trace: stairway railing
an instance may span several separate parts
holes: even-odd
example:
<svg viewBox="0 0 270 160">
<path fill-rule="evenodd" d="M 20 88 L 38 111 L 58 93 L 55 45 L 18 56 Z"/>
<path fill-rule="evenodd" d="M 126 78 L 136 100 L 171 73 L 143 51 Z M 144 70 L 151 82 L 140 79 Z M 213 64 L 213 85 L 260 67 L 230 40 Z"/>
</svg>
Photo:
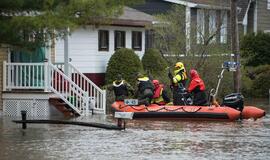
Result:
<svg viewBox="0 0 270 160">
<path fill-rule="evenodd" d="M 46 63 L 45 61 L 45 68 L 48 68 L 48 75 L 50 75 L 46 77 L 52 78 L 47 80 L 49 88 L 52 92 L 53 92 L 59 97 L 66 103 L 75 111 L 80 115 L 88 115 L 89 111 L 89 97 L 88 93 L 83 90 L 67 76 L 59 69 L 51 63 Z M 46 75 L 46 70 L 45 73 Z"/>
<path fill-rule="evenodd" d="M 10 91 L 14 89 L 25 90 L 37 90 L 52 91 L 74 110 L 74 111 L 80 115 L 87 115 L 89 112 L 89 97 L 88 93 L 84 91 L 67 76 L 60 70 L 52 64 L 47 62 L 41 63 L 7 63 L 5 60 L 3 63 L 3 91 Z"/>
<path fill-rule="evenodd" d="M 68 75 L 69 75 L 72 81 L 78 85 L 83 91 L 87 92 L 89 96 L 90 108 L 94 110 L 95 112 L 104 113 L 105 115 L 106 111 L 106 90 L 102 90 L 87 77 L 82 73 L 74 66 L 70 63 L 69 63 L 67 76 Z M 58 68 L 60 68 L 63 72 L 64 70 L 64 64 L 62 63 L 55 63 L 54 65 Z"/>
</svg>

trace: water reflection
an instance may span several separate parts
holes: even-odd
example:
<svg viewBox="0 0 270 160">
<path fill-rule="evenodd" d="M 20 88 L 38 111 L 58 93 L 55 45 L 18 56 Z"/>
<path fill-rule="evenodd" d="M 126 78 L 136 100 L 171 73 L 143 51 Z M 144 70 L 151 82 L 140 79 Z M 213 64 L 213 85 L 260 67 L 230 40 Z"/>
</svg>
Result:
<svg viewBox="0 0 270 160">
<path fill-rule="evenodd" d="M 251 120 L 247 120 L 236 122 L 220 122 L 198 121 L 158 121 L 136 120 L 128 121 L 126 131 L 113 131 L 87 127 L 63 125 L 33 124 L 29 124 L 27 130 L 22 130 L 20 125 L 15 124 L 11 122 L 11 118 L 1 116 L 0 125 L 0 160 L 15 160 L 19 159 L 32 160 L 43 160 L 52 159 L 58 160 L 75 159 L 82 160 L 94 159 L 98 160 L 102 159 L 127 159 L 131 160 L 150 159 L 228 159 L 267 159 L 270 155 L 270 118 L 269 115 L 256 121 Z M 72 120 L 81 121 L 95 121 L 107 123 L 115 123 L 115 120 L 110 116 L 80 117 Z M 262 103 L 263 108 L 269 113 L 270 107 Z"/>
</svg>

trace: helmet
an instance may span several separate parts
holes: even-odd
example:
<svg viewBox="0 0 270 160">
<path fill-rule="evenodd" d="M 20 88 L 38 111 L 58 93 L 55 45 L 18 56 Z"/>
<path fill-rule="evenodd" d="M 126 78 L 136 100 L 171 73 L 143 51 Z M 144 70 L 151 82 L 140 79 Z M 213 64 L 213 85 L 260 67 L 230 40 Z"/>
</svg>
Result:
<svg viewBox="0 0 270 160">
<path fill-rule="evenodd" d="M 153 83 L 155 87 L 159 86 L 159 81 L 157 80 L 153 80 L 152 83 Z"/>
<path fill-rule="evenodd" d="M 191 69 L 190 71 L 190 75 L 192 78 L 198 75 L 198 73 L 195 69 Z"/>
<path fill-rule="evenodd" d="M 117 74 L 116 79 L 117 81 L 121 81 L 122 79 L 122 75 L 121 74 Z"/>
<path fill-rule="evenodd" d="M 175 64 L 175 68 L 184 69 L 184 64 L 182 62 L 178 62 Z"/>
<path fill-rule="evenodd" d="M 136 76 L 138 78 L 143 78 L 144 76 L 142 73 L 138 72 Z"/>
</svg>

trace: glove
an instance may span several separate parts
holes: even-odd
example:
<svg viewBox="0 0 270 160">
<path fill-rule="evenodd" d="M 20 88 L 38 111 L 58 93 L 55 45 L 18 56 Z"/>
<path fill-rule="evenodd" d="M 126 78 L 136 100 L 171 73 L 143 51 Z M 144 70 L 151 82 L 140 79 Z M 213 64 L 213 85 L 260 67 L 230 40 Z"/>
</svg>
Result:
<svg viewBox="0 0 270 160">
<path fill-rule="evenodd" d="M 168 75 L 169 78 L 172 79 L 173 79 L 173 76 L 171 72 L 169 72 Z"/>
</svg>

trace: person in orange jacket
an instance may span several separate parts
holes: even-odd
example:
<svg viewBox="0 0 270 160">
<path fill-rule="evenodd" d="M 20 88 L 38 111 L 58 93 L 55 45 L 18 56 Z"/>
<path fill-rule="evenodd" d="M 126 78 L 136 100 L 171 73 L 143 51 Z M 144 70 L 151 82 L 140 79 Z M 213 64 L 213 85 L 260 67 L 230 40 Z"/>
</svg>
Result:
<svg viewBox="0 0 270 160">
<path fill-rule="evenodd" d="M 207 101 L 207 97 L 205 91 L 205 86 L 204 82 L 200 77 L 198 73 L 195 69 L 191 69 L 190 72 L 191 81 L 188 88 L 188 92 L 192 94 L 193 100 L 193 105 L 199 105 L 201 106 L 206 105 Z"/>
<path fill-rule="evenodd" d="M 151 103 L 157 104 L 160 105 L 164 105 L 170 102 L 170 98 L 167 96 L 167 92 L 164 89 L 164 85 L 159 83 L 159 81 L 157 80 L 153 80 L 152 82 L 154 86 L 154 95 L 153 95 Z"/>
</svg>

